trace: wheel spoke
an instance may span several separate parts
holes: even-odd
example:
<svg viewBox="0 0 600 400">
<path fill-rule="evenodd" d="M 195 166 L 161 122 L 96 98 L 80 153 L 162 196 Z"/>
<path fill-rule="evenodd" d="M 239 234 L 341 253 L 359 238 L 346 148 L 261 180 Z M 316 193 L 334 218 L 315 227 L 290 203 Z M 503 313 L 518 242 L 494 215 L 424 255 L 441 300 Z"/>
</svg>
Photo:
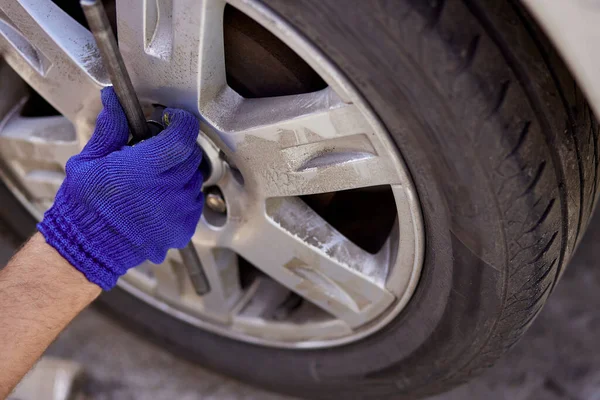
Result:
<svg viewBox="0 0 600 400">
<path fill-rule="evenodd" d="M 239 303 L 248 300 L 243 298 L 243 293 L 240 285 L 237 254 L 227 249 L 215 247 L 219 236 L 202 221 L 198 225 L 197 233 L 192 240 L 197 253 L 210 285 L 211 291 L 201 297 L 195 291 L 178 251 L 172 250 L 163 264 L 152 266 L 152 273 L 154 281 L 149 291 L 174 305 L 179 305 L 195 312 L 201 313 L 216 321 L 223 323 L 231 322 L 232 313 L 244 305 Z"/>
<path fill-rule="evenodd" d="M 77 153 L 79 149 L 73 125 L 65 118 L 60 116 L 44 117 L 22 117 L 15 114 L 4 123 L 0 130 L 0 158 L 11 167 L 12 171 L 18 175 L 20 181 L 32 198 L 37 201 L 52 200 L 64 178 L 64 167 L 69 157 Z"/>
<path fill-rule="evenodd" d="M 167 105 L 171 107 L 180 107 L 197 113 L 202 104 L 210 101 L 226 86 L 224 58 L 223 31 L 223 13 L 225 4 L 224 0 L 149 0 L 132 2 L 128 0 L 117 0 L 118 30 L 119 45 L 138 94 L 146 100 Z"/>
<path fill-rule="evenodd" d="M 221 135 L 239 169 L 247 175 L 253 187 L 266 197 L 304 195 L 386 184 L 399 183 L 394 167 L 388 158 L 378 156 L 388 152 L 386 144 L 378 140 L 371 127 L 355 105 L 343 103 L 330 88 L 319 92 L 278 98 L 245 99 L 233 115 L 240 115 L 245 117 L 232 120 Z"/>
<path fill-rule="evenodd" d="M 218 249 L 195 245 L 195 247 L 210 285 L 211 291 L 202 297 L 202 304 L 205 311 L 216 319 L 225 320 L 224 322 L 228 322 L 233 308 L 237 306 L 242 294 L 239 280 L 238 261 L 237 255 L 232 251 L 225 249 Z M 186 291 L 189 293 L 194 292 L 193 288 L 187 286 Z"/>
<path fill-rule="evenodd" d="M 92 34 L 49 0 L 0 0 L 0 52 L 15 71 L 31 86 L 59 111 L 74 122 L 80 117 L 80 111 L 98 103 L 98 89 L 108 83 Z M 91 109 L 96 110 L 96 105 Z"/>
<path fill-rule="evenodd" d="M 383 279 L 379 276 L 377 256 L 369 254 L 352 243 L 323 220 L 302 201 L 295 198 L 277 198 L 268 202 L 267 209 L 268 217 L 258 218 L 245 225 L 232 240 L 232 248 L 277 281 L 335 316 L 345 321 L 349 326 L 354 327 L 364 324 L 374 317 L 392 302 L 394 297 L 383 288 Z M 268 248 L 263 248 L 264 243 L 268 243 Z"/>
<path fill-rule="evenodd" d="M 158 265 L 149 264 L 148 268 L 152 274 L 151 284 L 149 289 L 152 294 L 177 307 L 182 307 L 194 313 L 204 315 L 215 321 L 222 323 L 231 323 L 232 310 L 241 296 L 241 291 L 236 291 L 232 286 L 230 292 L 226 293 L 221 291 L 222 288 L 211 273 L 210 281 L 215 290 L 202 297 L 198 296 L 193 287 L 186 270 L 177 252 L 173 251 L 162 264 Z M 231 268 L 224 268 L 230 272 L 235 269 L 237 275 L 237 265 L 230 264 Z M 208 264 L 205 268 L 210 269 L 217 265 L 208 263 L 204 260 L 203 265 Z M 230 294 L 230 298 L 223 298 L 224 294 Z M 217 302 L 223 299 L 223 303 Z"/>
</svg>

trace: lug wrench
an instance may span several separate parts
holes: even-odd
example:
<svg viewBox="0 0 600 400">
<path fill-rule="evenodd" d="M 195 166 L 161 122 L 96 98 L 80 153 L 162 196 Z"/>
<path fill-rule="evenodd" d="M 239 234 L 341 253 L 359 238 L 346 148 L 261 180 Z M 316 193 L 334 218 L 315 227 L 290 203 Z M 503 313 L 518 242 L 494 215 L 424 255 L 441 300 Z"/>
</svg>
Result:
<svg viewBox="0 0 600 400">
<path fill-rule="evenodd" d="M 103 63 L 107 70 L 115 91 L 127 117 L 128 122 L 133 138 L 133 142 L 138 142 L 159 133 L 162 127 L 157 125 L 156 118 L 151 118 L 151 122 L 145 119 L 142 108 L 129 76 L 101 0 L 81 0 L 80 3 L 101 55 Z M 182 259 L 195 290 L 198 295 L 204 295 L 210 291 L 210 286 L 202 265 L 191 241 L 184 248 L 179 250 Z M 161 121 L 160 115 L 157 121 Z"/>
</svg>

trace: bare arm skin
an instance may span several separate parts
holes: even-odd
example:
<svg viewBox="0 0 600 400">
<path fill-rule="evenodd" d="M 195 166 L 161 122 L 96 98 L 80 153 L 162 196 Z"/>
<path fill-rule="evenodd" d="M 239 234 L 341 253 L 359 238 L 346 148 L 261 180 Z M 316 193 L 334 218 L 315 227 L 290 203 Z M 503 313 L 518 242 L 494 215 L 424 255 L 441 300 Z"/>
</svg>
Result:
<svg viewBox="0 0 600 400">
<path fill-rule="evenodd" d="M 96 129 L 80 154 L 71 157 L 65 167 L 65 177 L 52 205 L 38 225 L 38 231 L 0 273 L 0 399 L 5 398 L 68 323 L 104 290 L 110 290 L 127 271 L 147 260 L 159 264 L 163 262 L 170 248 L 184 248 L 189 243 L 201 216 L 203 204 L 201 163 L 203 154 L 197 143 L 199 123 L 195 116 L 185 111 L 167 108 L 163 113 L 163 119 L 168 126 L 156 136 L 128 147 L 129 130 L 126 116 L 113 89 L 109 86 L 101 91 L 101 99 L 104 107 L 97 120 Z"/>
<path fill-rule="evenodd" d="M 6 398 L 21 379 L 29 370 L 45 350 L 73 318 L 101 293 L 100 287 L 88 281 L 83 274 L 72 266 L 52 247 L 47 244 L 41 233 L 36 233 L 22 249 L 14 255 L 5 268 L 0 271 L 0 371 L 0 399 Z"/>
</svg>

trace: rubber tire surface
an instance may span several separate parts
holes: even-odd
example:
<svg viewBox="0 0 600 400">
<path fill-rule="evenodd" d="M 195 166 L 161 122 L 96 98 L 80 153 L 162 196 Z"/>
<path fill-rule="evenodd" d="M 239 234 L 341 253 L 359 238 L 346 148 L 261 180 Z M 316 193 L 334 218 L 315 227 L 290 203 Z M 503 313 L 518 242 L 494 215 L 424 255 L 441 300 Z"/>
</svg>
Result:
<svg viewBox="0 0 600 400">
<path fill-rule="evenodd" d="M 198 363 L 251 383 L 293 395 L 322 399 L 401 399 L 429 395 L 446 390 L 465 381 L 495 361 L 520 338 L 540 310 L 581 238 L 595 204 L 598 182 L 598 125 L 569 73 L 543 35 L 516 2 L 503 0 L 458 0 L 436 1 L 408 0 L 305 0 L 301 1 L 265 0 L 266 4 L 306 36 L 343 71 L 371 105 L 396 142 L 414 179 L 423 209 L 427 242 L 424 270 L 418 289 L 405 311 L 385 329 L 357 343 L 326 350 L 298 351 L 273 349 L 236 342 L 200 330 L 156 310 L 118 288 L 102 296 L 100 301 L 129 323 Z M 1 208 L 5 219 L 21 218 L 18 226 L 34 224 L 13 206 Z M 3 206 L 8 195 L 4 187 Z"/>
</svg>

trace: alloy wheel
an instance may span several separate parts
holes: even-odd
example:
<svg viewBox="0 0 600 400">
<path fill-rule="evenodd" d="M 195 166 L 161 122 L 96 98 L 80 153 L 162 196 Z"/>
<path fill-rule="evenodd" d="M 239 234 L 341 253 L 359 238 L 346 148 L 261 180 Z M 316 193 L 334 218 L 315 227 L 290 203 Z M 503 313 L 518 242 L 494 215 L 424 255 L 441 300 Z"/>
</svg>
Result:
<svg viewBox="0 0 600 400">
<path fill-rule="evenodd" d="M 417 285 L 423 257 L 423 229 L 418 198 L 398 150 L 377 117 L 340 71 L 286 22 L 256 1 L 189 0 L 116 1 L 117 31 L 120 48 L 141 101 L 148 107 L 157 104 L 183 108 L 196 114 L 201 122 L 200 142 L 214 171 L 204 188 L 211 197 L 192 240 L 208 276 L 212 291 L 203 297 L 195 294 L 177 252 L 171 252 L 163 266 L 145 264 L 131 271 L 118 283 L 123 289 L 170 314 L 208 330 L 240 340 L 272 346 L 299 348 L 327 347 L 355 341 L 382 328 L 406 306 Z M 91 134 L 99 108 L 99 89 L 109 84 L 90 31 L 50 0 L 0 0 L 0 53 L 8 65 L 0 65 L 3 92 L 0 101 L 0 177 L 38 219 L 49 206 L 62 180 L 67 159 L 81 149 Z M 224 21 L 227 6 L 251 19 L 314 71 L 325 85 L 317 90 L 267 97 L 252 96 L 252 83 L 245 86 L 228 73 Z M 353 217 L 352 203 L 377 211 L 380 192 L 390 193 L 394 214 L 386 217 L 391 223 L 383 231 L 383 241 L 373 248 L 363 245 L 333 221 L 324 208 L 340 208 L 332 199 L 347 199 L 346 221 Z M 28 115 L 32 95 L 27 85 L 46 99 L 61 115 Z M 357 191 L 366 196 L 363 203 L 352 197 Z M 382 235 L 368 231 L 361 236 Z M 247 63 L 248 70 L 258 66 Z"/>
</svg>

